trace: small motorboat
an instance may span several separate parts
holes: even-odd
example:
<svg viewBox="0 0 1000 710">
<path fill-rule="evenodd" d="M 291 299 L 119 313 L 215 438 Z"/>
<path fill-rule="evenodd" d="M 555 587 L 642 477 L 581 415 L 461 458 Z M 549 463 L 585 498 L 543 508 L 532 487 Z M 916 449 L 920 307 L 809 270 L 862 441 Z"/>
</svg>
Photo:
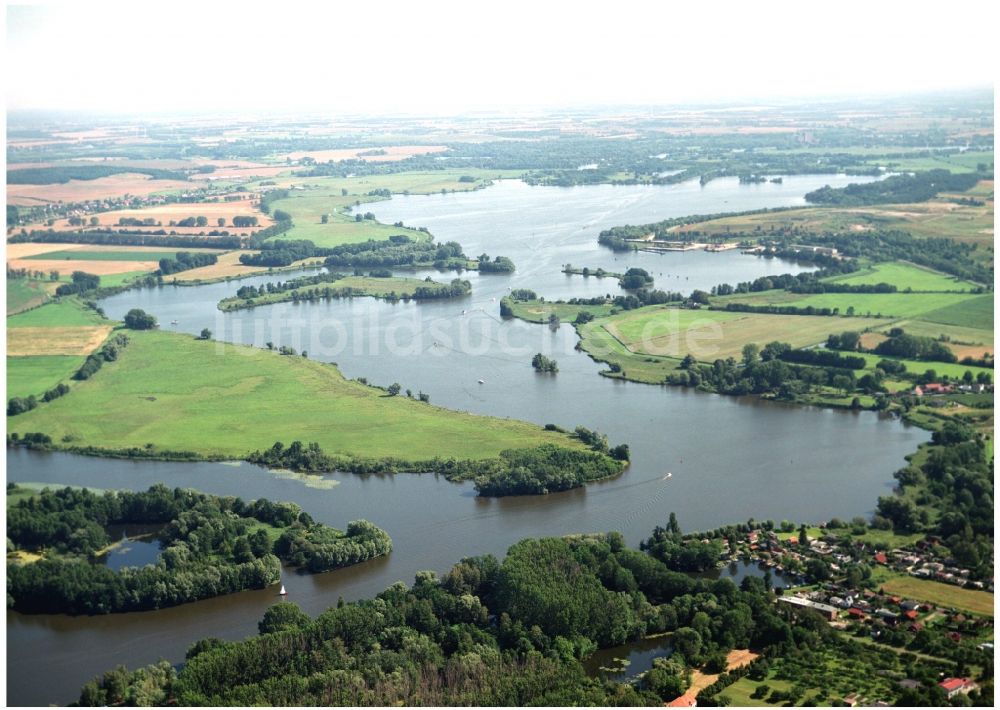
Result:
<svg viewBox="0 0 1000 710">
<path fill-rule="evenodd" d="M 483 379 L 479 379 L 478 382 L 480 384 L 485 384 L 485 381 Z"/>
<path fill-rule="evenodd" d="M 279 592 L 279 596 L 286 596 L 287 592 L 284 585 L 282 584 Z"/>
<path fill-rule="evenodd" d="M 178 321 L 176 320 L 172 320 L 171 323 L 171 325 L 178 325 Z"/>
</svg>

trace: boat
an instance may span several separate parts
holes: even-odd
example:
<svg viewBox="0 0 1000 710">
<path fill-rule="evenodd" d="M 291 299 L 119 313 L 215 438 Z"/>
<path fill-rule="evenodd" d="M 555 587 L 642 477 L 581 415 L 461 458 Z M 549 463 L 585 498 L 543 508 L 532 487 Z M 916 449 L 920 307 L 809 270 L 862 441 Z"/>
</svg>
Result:
<svg viewBox="0 0 1000 710">
<path fill-rule="evenodd" d="M 287 592 L 284 585 L 282 584 L 279 592 L 279 596 L 286 596 Z"/>
<path fill-rule="evenodd" d="M 479 379 L 478 382 L 479 384 L 483 384 L 485 383 L 483 379 Z"/>
<path fill-rule="evenodd" d="M 176 320 L 172 320 L 171 323 L 171 325 L 177 325 L 178 323 L 178 321 Z"/>
</svg>

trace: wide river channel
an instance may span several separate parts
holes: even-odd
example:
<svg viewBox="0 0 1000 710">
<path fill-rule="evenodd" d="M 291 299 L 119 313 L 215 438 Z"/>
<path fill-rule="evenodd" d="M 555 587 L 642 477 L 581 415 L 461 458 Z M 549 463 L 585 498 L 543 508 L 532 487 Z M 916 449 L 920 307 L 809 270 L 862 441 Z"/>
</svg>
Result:
<svg viewBox="0 0 1000 710">
<path fill-rule="evenodd" d="M 596 244 L 601 229 L 677 216 L 804 204 L 803 194 L 818 187 L 864 180 L 842 176 L 789 176 L 780 184 L 739 185 L 736 178 L 665 186 L 532 187 L 510 180 L 473 193 L 400 197 L 364 206 L 382 222 L 427 227 L 438 241 L 458 240 L 469 254 L 508 255 L 518 269 L 511 275 L 462 274 L 473 283 L 473 295 L 454 301 L 394 304 L 367 298 L 297 305 L 285 304 L 221 314 L 215 304 L 241 286 L 288 278 L 287 274 L 195 287 L 168 286 L 122 293 L 101 303 L 111 319 L 136 306 L 157 315 L 162 328 L 195 333 L 208 326 L 220 342 L 289 345 L 315 359 L 338 363 L 345 375 L 427 392 L 434 404 L 480 414 L 595 429 L 631 446 L 632 464 L 621 477 L 577 490 L 548 496 L 480 499 L 469 484 L 453 484 L 432 475 L 363 476 L 334 473 L 321 478 L 278 474 L 245 464 L 135 462 L 7 450 L 8 480 L 142 490 L 156 482 L 226 495 L 296 501 L 317 520 L 339 527 L 363 517 L 389 531 L 395 550 L 386 558 L 323 575 L 284 574 L 290 599 L 314 616 L 338 601 L 372 596 L 399 579 L 409 584 L 418 570 L 444 571 L 462 557 L 490 552 L 499 556 L 519 538 L 619 529 L 634 546 L 676 510 L 683 529 L 705 529 L 750 518 L 814 521 L 868 514 L 878 497 L 891 491 L 892 475 L 928 433 L 874 413 L 822 410 L 612 380 L 598 375 L 602 367 L 574 348 L 577 339 L 571 324 L 554 328 L 499 318 L 499 299 L 512 288 L 530 288 L 549 299 L 620 293 L 615 280 L 562 275 L 564 263 L 619 272 L 638 265 L 653 274 L 658 288 L 683 292 L 808 268 L 795 263 L 728 252 L 614 253 Z M 121 662 L 133 667 L 165 658 L 180 663 L 189 644 L 208 635 L 234 640 L 253 634 L 265 608 L 276 600 L 274 589 L 242 593 L 159 611 L 91 617 L 7 613 L 8 703 L 21 706 L 75 701 L 82 683 Z M 557 376 L 536 375 L 528 362 L 540 350 L 559 360 Z M 445 280 L 454 274 L 419 273 Z"/>
</svg>

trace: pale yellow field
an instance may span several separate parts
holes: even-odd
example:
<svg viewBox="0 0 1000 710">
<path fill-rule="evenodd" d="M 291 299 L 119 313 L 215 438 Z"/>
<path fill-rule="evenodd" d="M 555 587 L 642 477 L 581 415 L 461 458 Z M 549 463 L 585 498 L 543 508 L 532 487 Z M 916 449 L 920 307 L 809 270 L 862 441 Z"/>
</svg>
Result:
<svg viewBox="0 0 1000 710">
<path fill-rule="evenodd" d="M 27 206 L 49 202 L 76 202 L 118 197 L 126 195 L 145 196 L 159 192 L 189 188 L 191 183 L 173 180 L 154 180 L 143 174 L 124 173 L 92 180 L 72 180 L 64 184 L 38 185 L 7 185 L 7 200 L 10 205 Z"/>
<path fill-rule="evenodd" d="M 257 201 L 248 199 L 231 202 L 205 203 L 173 203 L 136 209 L 120 210 L 95 214 L 101 226 L 117 226 L 120 218 L 153 219 L 162 223 L 161 227 L 146 227 L 137 229 L 164 229 L 173 230 L 179 233 L 190 231 L 198 232 L 218 229 L 217 218 L 226 219 L 226 229 L 232 230 L 232 218 L 236 216 L 256 216 L 260 224 L 258 228 L 264 228 L 273 224 L 273 220 L 259 210 Z M 168 226 L 171 220 L 176 221 L 199 216 L 205 216 L 209 224 L 204 227 L 183 228 Z M 237 228 L 242 231 L 254 231 L 255 228 Z M 57 221 L 57 226 L 69 226 Z"/>
<path fill-rule="evenodd" d="M 34 327 L 20 327 L 7 329 L 7 356 L 56 355 L 87 355 L 101 345 L 113 328 L 109 325 L 94 326 Z"/>
<path fill-rule="evenodd" d="M 241 254 L 254 254 L 259 252 L 251 251 L 232 251 L 220 255 L 216 264 L 180 272 L 171 278 L 179 282 L 194 282 L 204 280 L 213 280 L 245 276 L 268 272 L 268 267 L 261 267 L 245 266 L 238 261 Z M 322 259 L 307 259 L 292 263 L 292 266 L 301 266 L 316 261 L 322 262 Z"/>
<path fill-rule="evenodd" d="M 99 276 L 141 271 L 156 271 L 159 267 L 158 260 L 142 261 L 114 261 L 55 259 L 9 259 L 8 264 L 11 268 L 45 272 L 56 271 L 66 274 L 76 271 L 81 271 Z"/>
<path fill-rule="evenodd" d="M 72 251 L 77 250 L 89 252 L 145 252 L 160 253 L 173 250 L 169 248 L 150 246 L 130 246 L 108 245 L 73 244 L 54 243 L 50 244 L 34 243 L 19 243 L 11 244 L 7 243 L 6 248 L 6 257 L 12 260 L 23 259 L 31 256 L 60 251 Z M 212 252 L 217 250 L 205 248 L 187 248 L 182 251 L 201 252 Z"/>
</svg>

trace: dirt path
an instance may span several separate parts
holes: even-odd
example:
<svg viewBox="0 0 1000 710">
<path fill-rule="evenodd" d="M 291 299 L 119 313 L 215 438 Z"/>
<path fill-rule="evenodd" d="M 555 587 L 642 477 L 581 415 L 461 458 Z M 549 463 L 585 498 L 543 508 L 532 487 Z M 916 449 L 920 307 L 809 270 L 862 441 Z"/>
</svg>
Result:
<svg viewBox="0 0 1000 710">
<path fill-rule="evenodd" d="M 691 684 L 685 694 L 667 704 L 667 706 L 678 707 L 690 707 L 695 705 L 698 694 L 703 690 L 717 681 L 721 674 L 707 674 L 697 669 L 692 672 Z M 727 656 L 727 671 L 731 671 L 749 664 L 761 655 L 746 649 L 733 649 Z"/>
</svg>

